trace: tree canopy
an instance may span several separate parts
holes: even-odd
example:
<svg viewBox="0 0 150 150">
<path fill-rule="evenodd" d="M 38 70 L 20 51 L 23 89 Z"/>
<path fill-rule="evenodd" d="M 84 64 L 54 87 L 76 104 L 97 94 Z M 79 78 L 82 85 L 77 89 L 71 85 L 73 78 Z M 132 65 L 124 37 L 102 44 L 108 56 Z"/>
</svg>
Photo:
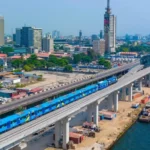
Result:
<svg viewBox="0 0 150 150">
<path fill-rule="evenodd" d="M 139 45 L 133 46 L 135 45 L 129 44 L 128 43 L 123 45 L 122 45 L 115 50 L 118 52 L 132 52 L 145 53 L 150 53 L 150 46 L 146 45 Z"/>
<path fill-rule="evenodd" d="M 72 72 L 73 70 L 72 66 L 71 65 L 67 65 L 64 67 L 64 71 L 67 72 Z"/>
<path fill-rule="evenodd" d="M 0 47 L 0 51 L 5 54 L 7 54 L 11 52 L 14 52 L 14 49 L 11 47 L 2 47 L 1 49 Z"/>
<path fill-rule="evenodd" d="M 108 69 L 112 68 L 111 63 L 107 60 L 103 59 L 105 58 L 100 58 L 98 62 L 99 65 L 104 65 L 104 67 Z"/>
</svg>

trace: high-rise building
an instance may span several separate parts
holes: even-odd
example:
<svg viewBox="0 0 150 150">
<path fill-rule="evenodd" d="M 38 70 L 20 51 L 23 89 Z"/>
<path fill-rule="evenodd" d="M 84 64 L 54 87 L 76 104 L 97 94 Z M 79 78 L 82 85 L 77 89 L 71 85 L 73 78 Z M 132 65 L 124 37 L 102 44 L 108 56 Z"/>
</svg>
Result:
<svg viewBox="0 0 150 150">
<path fill-rule="evenodd" d="M 52 33 L 52 38 L 55 39 L 59 39 L 60 37 L 60 32 L 56 30 L 55 29 Z"/>
<path fill-rule="evenodd" d="M 21 29 L 16 29 L 16 45 L 18 45 L 23 46 L 28 48 L 30 47 L 35 48 L 39 50 L 43 49 L 42 48 L 42 29 L 38 28 L 30 27 L 24 27 Z"/>
<path fill-rule="evenodd" d="M 50 35 L 48 34 L 47 33 L 46 38 L 45 36 L 42 40 L 42 49 L 43 51 L 53 53 L 54 51 L 54 42 Z"/>
<path fill-rule="evenodd" d="M 94 51 L 102 56 L 104 55 L 105 49 L 105 40 L 101 39 L 99 40 L 94 40 L 93 43 L 93 49 Z"/>
<path fill-rule="evenodd" d="M 82 31 L 80 29 L 79 34 L 79 41 L 83 40 L 82 39 Z"/>
<path fill-rule="evenodd" d="M 38 28 L 31 28 L 29 31 L 29 40 L 31 41 L 30 46 L 31 47 L 33 47 L 39 50 L 42 50 L 42 29 Z"/>
<path fill-rule="evenodd" d="M 0 46 L 3 46 L 4 44 L 4 17 L 0 16 Z"/>
<path fill-rule="evenodd" d="M 100 33 L 100 39 L 103 39 L 103 30 L 101 30 Z"/>
<path fill-rule="evenodd" d="M 32 36 L 28 34 L 30 34 L 31 33 L 32 27 L 22 27 L 21 32 L 21 46 L 29 47 L 33 44 L 30 43 L 32 42 L 30 37 Z"/>
<path fill-rule="evenodd" d="M 21 28 L 17 28 L 16 31 L 16 41 L 15 39 L 16 45 L 19 45 L 20 47 L 21 43 Z"/>
<path fill-rule="evenodd" d="M 110 4 L 110 0 L 107 0 L 107 6 L 106 11 L 104 17 L 104 31 L 105 47 L 105 53 L 109 53 L 108 54 L 112 52 L 115 52 L 116 42 L 116 18 L 115 16 L 111 14 Z"/>
<path fill-rule="evenodd" d="M 16 34 L 14 32 L 13 37 L 13 42 L 16 42 Z"/>
</svg>

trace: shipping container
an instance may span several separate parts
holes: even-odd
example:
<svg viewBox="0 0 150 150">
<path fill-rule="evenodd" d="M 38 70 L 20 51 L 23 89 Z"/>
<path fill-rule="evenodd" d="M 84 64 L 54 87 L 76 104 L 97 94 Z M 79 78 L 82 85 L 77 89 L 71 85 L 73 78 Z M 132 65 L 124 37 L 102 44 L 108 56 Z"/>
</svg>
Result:
<svg viewBox="0 0 150 150">
<path fill-rule="evenodd" d="M 145 98 L 141 100 L 142 105 L 143 104 L 146 104 L 149 100 L 148 96 L 147 98 L 146 96 Z"/>
<path fill-rule="evenodd" d="M 82 142 L 84 140 L 84 136 L 81 134 L 70 132 L 69 133 L 69 139 L 71 142 L 72 140 L 74 144 L 78 144 Z M 55 134 L 53 134 L 53 140 L 55 140 Z"/>
<path fill-rule="evenodd" d="M 112 119 L 116 118 L 116 113 L 110 111 L 102 110 L 103 111 L 99 111 L 99 115 L 101 116 L 102 114 L 104 117 L 104 119 L 108 119 L 112 120 Z"/>
<path fill-rule="evenodd" d="M 84 138 L 82 134 L 81 134 L 70 132 L 69 135 L 69 139 L 75 143 L 73 144 L 78 144 L 82 142 Z"/>
<path fill-rule="evenodd" d="M 137 93 L 133 95 L 132 98 L 134 99 L 138 98 L 142 96 L 142 93 Z"/>
</svg>

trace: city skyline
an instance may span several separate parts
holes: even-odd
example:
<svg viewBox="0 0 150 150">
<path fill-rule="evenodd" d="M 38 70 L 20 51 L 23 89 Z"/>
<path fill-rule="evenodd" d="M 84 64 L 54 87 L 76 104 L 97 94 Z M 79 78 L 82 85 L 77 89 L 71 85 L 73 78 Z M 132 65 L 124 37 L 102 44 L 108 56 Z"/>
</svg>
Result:
<svg viewBox="0 0 150 150">
<path fill-rule="evenodd" d="M 60 1 L 58 0 L 50 2 L 49 0 L 42 1 L 36 2 L 36 8 L 35 5 L 35 0 L 30 1 L 26 0 L 26 2 L 22 2 L 18 0 L 11 1 L 1 0 L 0 13 L 5 19 L 5 34 L 10 34 L 17 28 L 22 26 L 26 24 L 26 25 L 38 27 L 43 28 L 45 34 L 47 32 L 51 32 L 54 30 L 59 30 L 64 35 L 78 35 L 79 30 L 81 29 L 84 35 L 98 34 L 101 29 L 103 29 L 103 17 L 106 6 L 107 1 L 103 0 L 99 1 L 99 0 L 90 1 L 84 0 L 81 1 L 77 0 L 64 0 Z M 144 3 L 139 1 L 134 9 L 132 9 L 135 4 L 135 0 L 130 1 L 128 0 L 112 0 L 111 3 L 111 8 L 113 9 L 113 13 L 117 16 L 118 20 L 117 25 L 117 34 L 118 36 L 126 34 L 126 33 L 131 34 L 148 34 L 149 30 L 150 19 L 145 15 L 148 14 L 150 10 L 148 8 L 150 2 L 147 0 Z M 147 22 L 146 26 L 142 26 L 144 22 Z M 24 6 L 23 8 L 19 6 Z M 15 17 L 15 22 L 14 20 Z M 40 22 L 39 20 L 40 17 Z"/>
</svg>

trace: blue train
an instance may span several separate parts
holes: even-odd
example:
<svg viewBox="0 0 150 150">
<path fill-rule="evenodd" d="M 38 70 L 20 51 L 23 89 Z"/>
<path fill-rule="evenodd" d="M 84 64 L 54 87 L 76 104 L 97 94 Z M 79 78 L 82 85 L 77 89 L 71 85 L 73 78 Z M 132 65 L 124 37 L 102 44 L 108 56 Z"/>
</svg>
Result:
<svg viewBox="0 0 150 150">
<path fill-rule="evenodd" d="M 78 90 L 69 94 L 59 97 L 53 100 L 31 108 L 23 111 L 19 113 L 0 119 L 0 134 L 12 129 L 25 123 L 33 120 L 41 116 L 53 111 L 62 107 L 73 102 L 78 100 L 91 94 L 96 92 L 96 91 L 104 89 L 110 85 L 111 85 L 117 82 L 117 77 L 114 76 L 106 80 L 99 82 L 96 84 L 90 85 L 84 88 Z"/>
</svg>

